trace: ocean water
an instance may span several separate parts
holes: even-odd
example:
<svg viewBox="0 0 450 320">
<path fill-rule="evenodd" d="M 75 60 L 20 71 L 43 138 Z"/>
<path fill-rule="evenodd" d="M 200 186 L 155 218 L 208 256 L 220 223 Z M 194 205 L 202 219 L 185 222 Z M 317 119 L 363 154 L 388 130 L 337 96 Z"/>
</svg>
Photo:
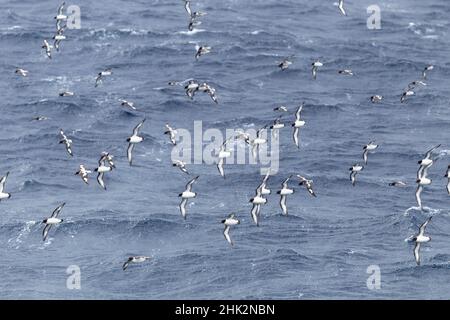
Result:
<svg viewBox="0 0 450 320">
<path fill-rule="evenodd" d="M 10 171 L 5 190 L 13 196 L 0 204 L 0 298 L 7 299 L 433 299 L 450 299 L 450 197 L 445 190 L 450 138 L 450 23 L 448 16 L 450 2 L 442 0 L 420 1 L 416 0 L 376 1 L 381 10 L 381 30 L 367 29 L 367 7 L 375 1 L 346 1 L 347 17 L 341 15 L 333 1 L 216 0 L 192 2 L 192 9 L 208 12 L 195 32 L 187 32 L 188 18 L 181 0 L 99 1 L 71 1 L 81 9 L 81 29 L 66 30 L 67 39 L 50 61 L 39 46 L 53 35 L 58 1 L 0 0 L 0 176 Z M 306 125 L 300 132 L 301 149 L 294 147 L 290 125 L 280 131 L 279 172 L 268 180 L 272 192 L 263 210 L 259 229 L 251 221 L 249 201 L 262 178 L 259 165 L 225 165 L 226 179 L 221 178 L 214 164 L 188 164 L 192 176 L 200 176 L 193 190 L 199 194 L 189 204 L 187 221 L 180 216 L 178 195 L 190 178 L 171 165 L 172 146 L 163 134 L 166 121 L 176 128 L 194 129 L 194 121 L 202 121 L 204 129 L 258 128 L 273 121 L 277 115 L 272 109 L 284 103 L 290 110 L 285 122 L 292 123 L 295 107 L 303 101 Z M 425 210 L 418 210 L 414 195 L 417 163 L 428 149 L 441 142 L 440 159 L 428 172 L 434 183 L 422 193 Z M 117 169 L 105 177 L 107 192 L 98 187 L 93 173 L 87 186 L 74 174 L 80 163 L 95 169 L 101 151 L 110 151 L 115 157 Z M 281 182 L 291 174 L 303 174 L 313 179 L 317 198 L 310 197 L 295 179 L 289 183 L 296 193 L 288 197 L 289 216 L 282 216 L 277 195 Z M 210 82 L 216 89 L 220 104 L 216 105 L 204 94 L 197 94 L 191 102 L 180 87 L 168 87 L 167 81 L 189 78 Z M 422 266 L 417 267 L 407 238 L 432 214 L 434 218 L 426 230 L 433 240 L 422 247 Z M 372 154 L 355 187 L 350 184 L 348 167 L 362 160 L 362 147 L 373 139 L 381 146 Z M 430 63 L 436 66 L 428 75 L 427 85 L 401 105 L 400 96 L 407 83 L 420 78 L 423 68 Z M 126 160 L 127 137 L 145 116 L 144 141 L 134 149 L 134 166 L 130 167 Z M 42 242 L 42 222 L 62 201 L 67 203 L 61 215 L 65 222 L 51 230 L 49 240 Z M 221 220 L 234 211 L 242 223 L 231 230 L 234 248 L 224 240 Z M 66 269 L 73 264 L 80 267 L 81 289 L 68 289 Z M 381 289 L 369 291 L 367 267 L 375 265 L 381 269 Z M 122 270 L 122 265 L 129 255 L 150 255 L 151 261 Z M 73 141 L 73 158 L 58 144 L 60 127 Z M 94 89 L 96 73 L 110 66 L 115 73 Z M 212 46 L 212 52 L 195 61 L 195 44 Z M 141 112 L 130 112 L 119 106 L 118 98 L 134 101 Z M 277 67 L 277 61 L 295 54 L 291 68 L 282 72 Z M 310 65 L 316 58 L 325 63 L 313 82 Z M 387 187 L 391 180 L 405 180 L 407 188 Z M 20 77 L 13 72 L 17 66 L 29 70 L 29 77 Z M 337 75 L 338 69 L 352 68 L 354 77 Z M 372 104 L 369 98 L 376 93 L 384 96 L 382 103 Z M 74 97 L 58 97 L 59 91 L 74 90 Z M 37 115 L 49 117 L 47 121 L 29 121 Z"/>
</svg>

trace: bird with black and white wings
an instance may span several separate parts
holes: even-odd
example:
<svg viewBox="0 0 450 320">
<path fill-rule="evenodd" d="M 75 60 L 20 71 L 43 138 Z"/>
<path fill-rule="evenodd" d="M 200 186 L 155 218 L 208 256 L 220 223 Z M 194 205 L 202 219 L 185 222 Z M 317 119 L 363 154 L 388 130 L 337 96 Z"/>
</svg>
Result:
<svg viewBox="0 0 450 320">
<path fill-rule="evenodd" d="M 234 226 L 240 224 L 240 220 L 239 220 L 236 218 L 234 213 L 231 213 L 226 219 L 222 220 L 222 224 L 223 223 L 225 227 L 223 233 L 224 236 L 228 243 L 232 246 L 234 245 L 229 233 L 231 226 Z"/>
<path fill-rule="evenodd" d="M 174 145 L 176 145 L 176 138 L 177 130 L 173 128 L 168 124 L 165 125 L 165 126 L 167 130 L 164 133 L 164 134 L 169 135 L 171 143 Z"/>
<path fill-rule="evenodd" d="M 174 160 L 172 164 L 173 167 L 177 167 L 183 172 L 187 174 L 189 174 L 189 173 L 186 167 L 186 163 L 184 161 L 178 160 Z"/>
<path fill-rule="evenodd" d="M 304 103 L 302 103 L 297 109 L 296 113 L 295 114 L 295 120 L 292 126 L 294 129 L 293 134 L 293 138 L 294 142 L 298 149 L 300 147 L 299 142 L 299 128 L 303 127 L 306 123 L 301 117 L 301 113 L 303 109 Z"/>
<path fill-rule="evenodd" d="M 139 136 L 139 132 L 143 125 L 146 120 L 145 117 L 133 130 L 133 135 L 127 139 L 128 145 L 127 152 L 127 156 L 130 166 L 132 165 L 132 152 L 134 148 L 135 145 L 143 141 L 145 139 L 141 136 Z"/>
<path fill-rule="evenodd" d="M 194 192 L 192 192 L 192 187 L 193 185 L 199 177 L 200 176 L 196 176 L 196 177 L 192 179 L 186 184 L 185 191 L 184 191 L 178 195 L 182 198 L 182 200 L 179 206 L 181 214 L 184 219 L 186 219 L 186 206 L 188 199 L 195 198 L 197 194 Z"/>
<path fill-rule="evenodd" d="M 347 15 L 345 10 L 344 7 L 344 0 L 339 0 L 338 7 L 342 15 L 346 16 Z"/>
<path fill-rule="evenodd" d="M 433 217 L 429 217 L 419 228 L 419 233 L 411 239 L 415 242 L 414 251 L 413 249 L 415 260 L 418 266 L 419 265 L 420 265 L 421 260 L 420 255 L 420 248 L 422 243 L 430 242 L 431 238 L 432 237 L 426 236 L 424 235 L 426 226 L 428 225 L 432 218 Z"/>
<path fill-rule="evenodd" d="M 43 230 L 43 241 L 46 241 L 49 232 L 52 226 L 58 224 L 62 222 L 63 220 L 58 218 L 58 217 L 62 210 L 65 205 L 65 203 L 63 203 L 55 209 L 50 217 L 42 221 L 44 222 L 45 226 Z"/>
<path fill-rule="evenodd" d="M 61 128 L 60 130 L 60 134 L 62 138 L 59 142 L 61 144 L 65 144 L 66 150 L 70 156 L 73 156 L 72 147 L 72 140 L 68 139 L 63 130 Z"/>
<path fill-rule="evenodd" d="M 316 197 L 316 195 L 313 190 L 313 180 L 309 179 L 306 178 L 300 175 L 297 175 L 297 176 L 300 180 L 299 185 L 301 185 L 305 186 L 307 190 L 311 196 Z"/>
<path fill-rule="evenodd" d="M 227 145 L 230 141 L 234 140 L 234 137 L 230 137 L 232 138 L 227 139 L 221 146 L 219 150 L 218 155 L 217 167 L 220 174 L 223 178 L 225 178 L 224 167 L 223 169 L 224 161 L 225 159 L 231 156 L 231 150 L 227 149 Z"/>
<path fill-rule="evenodd" d="M 287 195 L 288 195 L 295 193 L 293 189 L 289 189 L 288 184 L 289 180 L 291 179 L 292 175 L 283 181 L 281 190 L 277 192 L 280 196 L 280 206 L 284 215 L 286 215 L 288 214 L 287 203 L 286 205 Z"/>
</svg>

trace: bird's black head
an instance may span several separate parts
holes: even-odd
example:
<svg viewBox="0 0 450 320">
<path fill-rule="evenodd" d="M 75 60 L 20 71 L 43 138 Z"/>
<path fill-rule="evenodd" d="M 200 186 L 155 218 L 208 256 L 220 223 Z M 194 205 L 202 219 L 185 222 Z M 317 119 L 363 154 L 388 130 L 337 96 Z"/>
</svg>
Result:
<svg viewBox="0 0 450 320">
<path fill-rule="evenodd" d="M 127 138 L 126 141 L 129 142 L 130 142 L 130 138 Z"/>
<path fill-rule="evenodd" d="M 65 221 L 63 220 L 65 219 L 61 219 L 61 222 Z"/>
<path fill-rule="evenodd" d="M 226 220 L 222 220 L 221 223 L 225 223 Z"/>
<path fill-rule="evenodd" d="M 182 193 L 181 193 L 177 196 L 181 197 L 182 195 Z"/>
<path fill-rule="evenodd" d="M 47 223 L 47 219 L 45 219 L 41 222 L 45 224 Z"/>
</svg>

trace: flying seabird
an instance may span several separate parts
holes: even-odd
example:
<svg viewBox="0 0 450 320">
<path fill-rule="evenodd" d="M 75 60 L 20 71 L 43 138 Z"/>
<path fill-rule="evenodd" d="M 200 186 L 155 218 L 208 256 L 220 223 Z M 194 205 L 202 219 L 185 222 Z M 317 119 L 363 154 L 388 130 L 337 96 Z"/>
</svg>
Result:
<svg viewBox="0 0 450 320">
<path fill-rule="evenodd" d="M 378 145 L 373 142 L 375 141 L 372 141 L 363 147 L 363 155 L 364 163 L 367 165 L 368 160 L 368 156 L 369 152 L 373 151 L 378 148 Z"/>
<path fill-rule="evenodd" d="M 292 127 L 294 127 L 293 135 L 293 139 L 295 144 L 297 147 L 298 148 L 300 148 L 299 140 L 298 136 L 299 132 L 299 128 L 305 126 L 305 121 L 301 119 L 301 114 L 304 104 L 303 102 L 298 108 L 295 114 L 295 118 L 296 117 L 295 121 L 292 125 Z"/>
<path fill-rule="evenodd" d="M 293 57 L 291 56 L 288 57 L 284 59 L 280 62 L 278 63 L 278 67 L 283 71 L 289 68 L 289 67 L 292 63 L 291 58 Z"/>
<path fill-rule="evenodd" d="M 371 99 L 370 97 L 372 103 L 376 103 L 381 101 L 383 98 L 383 96 L 379 95 L 373 95 L 375 96 L 371 96 Z"/>
<path fill-rule="evenodd" d="M 197 90 L 199 91 L 206 92 L 215 103 L 218 104 L 218 100 L 216 95 L 215 92 L 216 91 L 213 87 L 206 83 L 202 83 L 202 84 L 198 86 Z"/>
<path fill-rule="evenodd" d="M 211 47 L 207 46 L 198 46 L 197 44 L 196 49 L 195 59 L 197 60 L 203 55 L 210 53 L 211 49 Z"/>
<path fill-rule="evenodd" d="M 104 183 L 103 177 L 105 172 L 109 172 L 112 171 L 113 167 L 110 165 L 107 166 L 106 164 L 107 160 L 106 156 L 103 154 L 102 154 L 98 162 L 98 166 L 94 171 L 98 173 L 97 177 L 97 181 L 101 187 L 105 190 L 106 190 L 106 187 Z"/>
<path fill-rule="evenodd" d="M 188 169 L 187 171 L 186 166 L 185 162 L 184 162 L 180 160 L 175 160 L 172 165 L 173 167 L 177 167 L 183 172 L 187 174 L 189 174 Z"/>
<path fill-rule="evenodd" d="M 404 90 L 406 91 L 411 90 L 419 86 L 424 86 L 428 85 L 424 82 L 420 80 L 415 80 L 417 81 L 413 81 L 409 83 L 407 89 Z"/>
<path fill-rule="evenodd" d="M 64 2 L 59 6 L 57 15 L 53 18 L 58 22 L 59 21 L 64 21 L 68 19 L 67 15 L 64 15 L 63 12 L 65 4 L 65 2 Z"/>
<path fill-rule="evenodd" d="M 429 222 L 431 221 L 432 217 L 429 217 L 419 228 L 419 233 L 411 239 L 415 242 L 414 251 L 414 255 L 417 265 L 420 265 L 420 249 L 421 243 L 425 243 L 430 241 L 432 237 L 426 236 L 424 235 L 425 229 Z"/>
<path fill-rule="evenodd" d="M 273 109 L 275 111 L 285 112 L 288 112 L 288 109 L 284 106 L 280 106 Z"/>
<path fill-rule="evenodd" d="M 232 138 L 227 139 L 221 146 L 219 150 L 218 156 L 217 167 L 220 174 L 224 179 L 225 177 L 224 171 L 223 167 L 225 158 L 227 158 L 231 156 L 231 152 L 233 151 L 227 149 L 226 147 L 227 143 L 234 137 L 230 137 Z"/>
<path fill-rule="evenodd" d="M 102 152 L 101 155 L 101 161 L 105 161 L 108 162 L 109 166 L 112 168 L 116 168 L 115 164 L 114 163 L 114 159 L 113 161 L 114 156 L 109 153 L 110 152 Z"/>
<path fill-rule="evenodd" d="M 263 183 L 256 189 L 256 193 L 255 197 L 251 198 L 249 202 L 253 204 L 251 212 L 252 219 L 255 223 L 258 227 L 259 226 L 259 222 L 260 206 L 263 204 L 267 203 L 267 199 L 262 196 Z"/>
<path fill-rule="evenodd" d="M 165 126 L 167 130 L 164 133 L 164 134 L 169 135 L 171 143 L 174 145 L 176 145 L 176 138 L 177 130 L 172 128 L 169 124 L 166 124 Z"/>
<path fill-rule="evenodd" d="M 342 69 L 344 70 L 339 70 L 338 73 L 342 75 L 348 75 L 352 76 L 354 75 L 352 71 L 353 70 L 347 69 Z"/>
<path fill-rule="evenodd" d="M 66 38 L 66 36 L 62 34 L 63 30 L 64 29 L 60 29 L 60 31 L 54 36 L 52 38 L 54 41 L 54 45 L 53 45 L 56 50 L 59 51 L 59 49 L 61 41 L 65 40 Z"/>
<path fill-rule="evenodd" d="M 137 109 L 134 105 L 134 103 L 123 99 L 119 99 L 119 102 L 122 104 L 120 105 L 128 108 L 134 111 L 137 111 Z"/>
<path fill-rule="evenodd" d="M 44 222 L 41 223 L 45 224 L 45 226 L 43 230 L 43 241 L 46 241 L 49 232 L 52 226 L 60 223 L 63 222 L 63 219 L 59 219 L 58 216 L 65 205 L 65 203 L 63 203 L 55 209 L 50 217 L 42 221 Z"/>
<path fill-rule="evenodd" d="M 405 102 L 406 98 L 409 96 L 411 96 L 415 94 L 415 92 L 411 90 L 406 90 L 408 91 L 404 91 L 401 96 L 401 100 L 400 98 L 401 103 Z"/>
<path fill-rule="evenodd" d="M 81 179 L 87 184 L 88 184 L 88 174 L 92 172 L 91 171 L 86 169 L 84 166 L 85 165 L 81 165 L 80 164 L 79 169 L 75 174 L 76 175 L 80 175 Z"/>
<path fill-rule="evenodd" d="M 135 144 L 142 142 L 144 139 L 143 137 L 138 135 L 140 130 L 144 123 L 146 119 L 144 118 L 133 130 L 133 135 L 127 139 L 127 141 L 129 144 L 127 150 L 127 156 L 130 166 L 132 165 L 132 152 L 134 148 Z"/>
<path fill-rule="evenodd" d="M 269 127 L 272 131 L 272 135 L 276 138 L 279 131 L 279 129 L 286 127 L 285 126 L 285 124 L 281 122 L 281 120 L 282 116 L 279 116 L 278 118 L 274 120 L 273 125 L 272 125 Z"/>
<path fill-rule="evenodd" d="M 352 183 L 353 186 L 355 186 L 356 182 L 356 175 L 364 169 L 364 166 L 363 166 L 359 164 L 354 164 L 349 170 L 351 171 L 350 175 L 350 179 Z"/>
<path fill-rule="evenodd" d="M 307 190 L 311 196 L 316 197 L 316 195 L 313 190 L 313 180 L 309 179 L 306 178 L 300 175 L 297 175 L 297 176 L 300 180 L 299 185 L 301 185 L 305 186 Z"/>
<path fill-rule="evenodd" d="M 43 116 L 36 116 L 31 119 L 33 121 L 43 121 L 48 119 L 47 117 Z"/>
<path fill-rule="evenodd" d="M 232 213 L 225 219 L 221 221 L 225 226 L 225 228 L 223 232 L 225 238 L 232 247 L 234 244 L 230 237 L 229 233 L 231 226 L 237 225 L 240 224 L 240 220 L 239 220 L 236 218 L 234 213 Z"/>
<path fill-rule="evenodd" d="M 342 15 L 346 16 L 347 15 L 344 8 L 344 0 L 339 0 L 339 2 L 338 7 L 340 11 L 342 14 Z"/>
<path fill-rule="evenodd" d="M 125 271 L 131 262 L 132 263 L 142 263 L 150 259 L 150 257 L 146 256 L 131 256 L 133 257 L 129 257 L 127 261 L 123 264 L 122 269 Z"/>
<path fill-rule="evenodd" d="M 312 63 L 312 75 L 314 80 L 316 79 L 318 68 L 323 66 L 323 64 L 318 60 L 316 60 L 316 61 Z"/>
<path fill-rule="evenodd" d="M 294 189 L 289 189 L 288 186 L 288 182 L 292 176 L 292 175 L 287 178 L 287 179 L 283 181 L 281 190 L 277 191 L 277 194 L 280 194 L 280 206 L 282 210 L 284 215 L 288 215 L 288 211 L 286 202 L 287 198 L 287 195 L 293 194 L 294 193 Z"/>
<path fill-rule="evenodd" d="M 405 182 L 401 181 L 394 181 L 390 183 L 389 182 L 389 186 L 400 187 L 405 187 L 407 184 Z"/>
<path fill-rule="evenodd" d="M 244 140 L 247 144 L 251 145 L 251 141 L 250 136 L 248 133 L 241 130 L 236 130 L 235 133 L 236 131 L 235 139 L 239 139 Z"/>
<path fill-rule="evenodd" d="M 49 44 L 47 40 L 44 40 L 42 47 L 44 49 L 45 49 L 47 57 L 51 59 L 52 58 L 51 54 L 51 50 L 53 47 L 53 46 Z"/>
<path fill-rule="evenodd" d="M 27 77 L 29 72 L 30 71 L 20 68 L 16 68 L 15 73 L 20 75 L 24 77 Z"/>
<path fill-rule="evenodd" d="M 103 71 L 99 72 L 96 78 L 95 87 L 96 87 L 100 84 L 98 83 L 102 83 L 105 76 L 109 76 L 113 73 L 111 68 L 108 68 Z"/>
<path fill-rule="evenodd" d="M 66 148 L 67 151 L 70 156 L 73 156 L 71 145 L 72 145 L 72 140 L 67 138 L 67 137 L 63 131 L 64 130 L 60 129 L 60 134 L 62 138 L 63 139 L 58 142 L 61 144 L 65 144 Z"/>
<path fill-rule="evenodd" d="M 421 198 L 421 194 L 423 190 L 424 186 L 430 185 L 432 182 L 432 180 L 424 176 L 416 180 L 416 182 L 418 185 L 415 195 L 416 199 L 418 205 L 421 210 L 423 209 L 422 204 Z"/>
<path fill-rule="evenodd" d="M 192 79 L 191 78 L 185 86 L 186 94 L 192 100 L 195 94 L 198 90 L 200 85 L 196 80 Z"/>
<path fill-rule="evenodd" d="M 3 176 L 0 180 L 0 201 L 3 200 L 8 199 L 12 196 L 10 195 L 12 194 L 4 192 L 6 181 L 9 175 L 9 172 L 7 172 L 5 176 Z"/>
<path fill-rule="evenodd" d="M 186 205 L 188 201 L 188 199 L 195 198 L 197 194 L 198 193 L 192 192 L 192 186 L 195 181 L 200 177 L 196 175 L 196 177 L 190 180 L 186 185 L 186 190 L 179 194 L 179 197 L 183 198 L 179 206 L 181 213 L 182 217 L 186 220 Z"/>
<path fill-rule="evenodd" d="M 262 134 L 265 129 L 266 129 L 267 125 L 264 126 L 257 131 L 257 135 L 256 138 L 250 141 L 249 141 L 252 146 L 252 155 L 254 160 L 256 161 L 258 156 L 259 150 L 260 145 L 267 143 L 267 140 L 263 138 L 262 139 Z"/>
<path fill-rule="evenodd" d="M 433 65 L 429 65 L 425 67 L 422 73 L 422 78 L 425 80 L 427 77 L 427 72 L 433 70 L 434 68 L 434 66 Z"/>
<path fill-rule="evenodd" d="M 60 93 L 59 92 L 59 96 L 63 97 L 74 96 L 74 92 L 69 91 L 65 91 Z"/>
<path fill-rule="evenodd" d="M 432 158 L 433 151 L 441 146 L 441 144 L 440 144 L 433 147 L 429 150 L 426 153 L 426 154 L 425 158 L 419 161 L 418 160 L 418 164 L 424 167 L 428 167 L 432 165 L 434 162 L 434 160 Z M 418 177 L 419 179 L 419 174 Z"/>
</svg>

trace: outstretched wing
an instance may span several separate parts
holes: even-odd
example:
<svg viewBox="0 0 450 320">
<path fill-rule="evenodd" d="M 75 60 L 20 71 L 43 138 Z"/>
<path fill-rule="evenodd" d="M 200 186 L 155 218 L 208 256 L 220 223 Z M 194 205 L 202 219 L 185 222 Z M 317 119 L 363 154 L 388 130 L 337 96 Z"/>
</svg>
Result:
<svg viewBox="0 0 450 320">
<path fill-rule="evenodd" d="M 287 215 L 288 214 L 287 210 L 287 206 L 286 203 L 287 197 L 285 195 L 281 195 L 280 200 L 280 206 L 283 212 L 283 214 Z"/>
<path fill-rule="evenodd" d="M 43 241 L 46 241 L 47 237 L 52 225 L 50 224 L 46 224 L 43 230 Z"/>
<path fill-rule="evenodd" d="M 224 158 L 219 158 L 217 165 L 218 170 L 221 176 L 225 178 L 224 170 L 223 168 L 224 162 Z"/>
<path fill-rule="evenodd" d="M 134 144 L 130 143 L 129 144 L 127 150 L 127 157 L 130 165 L 132 165 L 132 152 L 134 148 Z"/>
<path fill-rule="evenodd" d="M 415 196 L 419 207 L 422 208 L 421 195 L 422 189 L 423 191 L 423 186 L 421 185 L 420 184 L 416 190 Z"/>
<path fill-rule="evenodd" d="M 133 135 L 138 135 L 140 129 L 143 125 L 146 120 L 145 117 L 133 130 Z"/>
<path fill-rule="evenodd" d="M 253 204 L 252 210 L 251 211 L 251 215 L 253 220 L 257 226 L 259 226 L 258 215 L 260 205 L 258 204 Z"/>
<path fill-rule="evenodd" d="M 1 178 L 0 183 L 0 193 L 3 193 L 6 181 L 8 177 L 9 173 L 8 171 L 6 174 L 6 175 Z"/>
<path fill-rule="evenodd" d="M 414 250 L 414 254 L 415 260 L 418 266 L 419 264 L 420 266 L 420 242 L 416 242 L 415 245 Z"/>
<path fill-rule="evenodd" d="M 105 190 L 106 190 L 106 187 L 104 183 L 103 176 L 104 178 L 104 174 L 105 173 L 101 172 L 99 173 L 98 173 L 97 177 L 97 181 L 101 187 Z"/>
<path fill-rule="evenodd" d="M 223 233 L 225 238 L 228 242 L 229 244 L 233 246 L 234 245 L 229 234 L 230 228 L 230 226 L 226 226 Z"/>
<path fill-rule="evenodd" d="M 192 12 L 190 6 L 190 1 L 186 0 L 185 1 L 185 9 L 187 13 L 188 13 L 190 17 L 192 16 Z"/>
<path fill-rule="evenodd" d="M 183 218 L 186 219 L 186 205 L 188 200 L 187 198 L 183 198 L 181 202 L 179 208 L 180 206 L 180 211 Z"/>
<path fill-rule="evenodd" d="M 63 203 L 55 209 L 52 214 L 51 217 L 54 218 L 58 217 L 58 216 L 65 205 L 65 203 Z"/>
<path fill-rule="evenodd" d="M 190 180 L 186 185 L 186 191 L 190 191 L 189 192 L 192 190 L 192 186 L 195 181 L 200 177 L 198 176 L 196 176 L 196 177 Z"/>
<path fill-rule="evenodd" d="M 425 231 L 425 229 L 429 222 L 431 221 L 432 217 L 430 217 L 420 226 L 419 231 L 419 235 L 423 236 Z"/>
<path fill-rule="evenodd" d="M 302 103 L 298 108 L 295 114 L 296 119 L 297 121 L 301 120 L 301 114 L 303 107 L 304 103 Z"/>
<path fill-rule="evenodd" d="M 363 153 L 363 155 L 364 163 L 367 164 L 368 158 L 368 149 L 366 148 Z"/>
<path fill-rule="evenodd" d="M 293 139 L 295 144 L 299 149 L 299 141 L 298 136 L 299 132 L 299 128 L 296 128 L 295 126 L 293 134 Z"/>
</svg>

